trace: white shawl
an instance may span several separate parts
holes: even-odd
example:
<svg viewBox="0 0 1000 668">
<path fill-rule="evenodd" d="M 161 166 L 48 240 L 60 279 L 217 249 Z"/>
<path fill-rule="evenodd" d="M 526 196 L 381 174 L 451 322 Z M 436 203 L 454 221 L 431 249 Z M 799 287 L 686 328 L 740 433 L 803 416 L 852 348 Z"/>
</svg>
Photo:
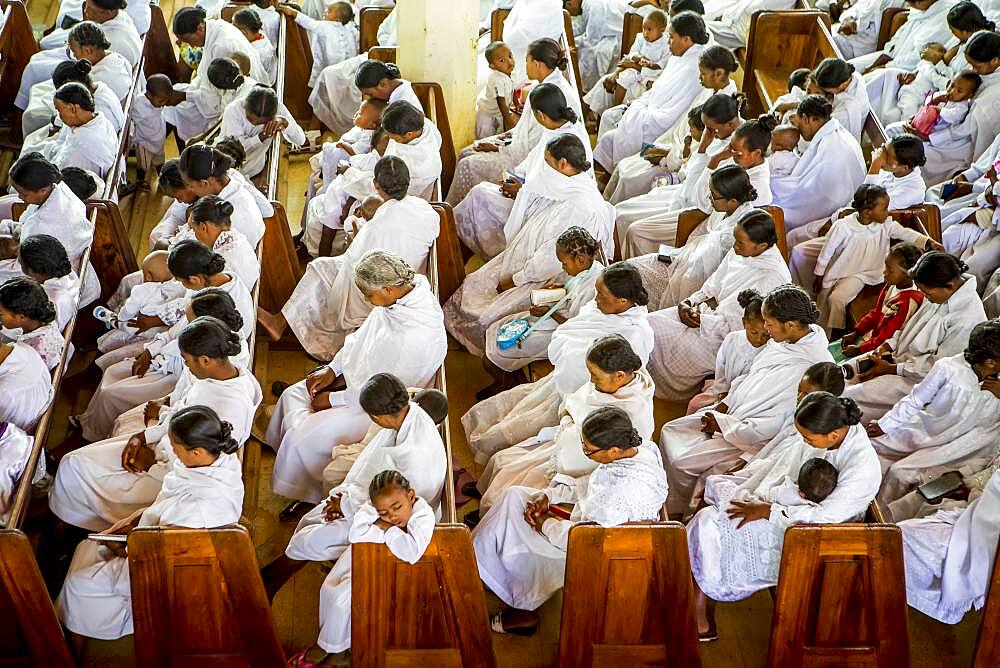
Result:
<svg viewBox="0 0 1000 668">
<path fill-rule="evenodd" d="M 192 528 L 214 528 L 237 523 L 242 513 L 244 490 L 240 460 L 233 454 L 222 454 L 209 466 L 189 468 L 176 458 L 172 462 L 170 471 L 164 477 L 160 491 L 153 503 L 142 513 L 138 526 L 178 526 Z"/>
</svg>

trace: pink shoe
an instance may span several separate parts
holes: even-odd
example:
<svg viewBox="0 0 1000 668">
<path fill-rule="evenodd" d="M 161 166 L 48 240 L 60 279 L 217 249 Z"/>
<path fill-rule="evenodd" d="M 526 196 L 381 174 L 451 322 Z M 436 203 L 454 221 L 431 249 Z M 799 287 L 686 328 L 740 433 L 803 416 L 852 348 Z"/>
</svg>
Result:
<svg viewBox="0 0 1000 668">
<path fill-rule="evenodd" d="M 302 649 L 291 657 L 288 660 L 286 664 L 289 668 L 317 668 L 318 664 L 310 662 L 305 659 L 308 649 Z"/>
</svg>

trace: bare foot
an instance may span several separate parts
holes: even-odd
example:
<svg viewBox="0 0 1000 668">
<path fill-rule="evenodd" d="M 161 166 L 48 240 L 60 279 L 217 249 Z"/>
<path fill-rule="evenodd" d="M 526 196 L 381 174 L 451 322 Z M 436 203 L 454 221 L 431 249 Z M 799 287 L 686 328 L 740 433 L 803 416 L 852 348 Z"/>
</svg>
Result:
<svg viewBox="0 0 1000 668">
<path fill-rule="evenodd" d="M 287 327 L 287 322 L 282 313 L 273 314 L 258 306 L 257 313 L 257 321 L 264 329 L 270 338 L 274 341 L 279 341 L 282 337 Z"/>
</svg>

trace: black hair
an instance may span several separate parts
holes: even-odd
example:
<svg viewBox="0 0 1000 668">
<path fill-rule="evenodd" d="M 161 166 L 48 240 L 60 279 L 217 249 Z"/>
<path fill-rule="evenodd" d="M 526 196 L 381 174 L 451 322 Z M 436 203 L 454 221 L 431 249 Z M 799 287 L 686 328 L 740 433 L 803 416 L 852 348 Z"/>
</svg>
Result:
<svg viewBox="0 0 1000 668">
<path fill-rule="evenodd" d="M 354 20 L 355 16 L 354 10 L 350 3 L 342 1 L 332 3 L 327 7 L 336 7 L 338 11 L 337 14 L 337 20 L 342 24 L 346 24 L 351 22 Z"/>
<path fill-rule="evenodd" d="M 702 115 L 716 123 L 727 123 L 740 116 L 742 111 L 746 109 L 746 99 L 744 95 L 740 93 L 732 95 L 725 93 L 715 93 L 704 102 L 702 106 Z"/>
<path fill-rule="evenodd" d="M 400 78 L 400 72 L 397 66 L 391 63 L 385 63 L 375 60 L 367 60 L 360 65 L 355 76 L 355 84 L 359 89 L 374 88 L 384 79 L 396 80 Z"/>
<path fill-rule="evenodd" d="M 616 447 L 624 449 L 639 447 L 642 443 L 642 439 L 634 427 L 628 414 L 621 408 L 614 406 L 604 406 L 591 411 L 584 420 L 581 429 L 582 436 L 588 443 L 601 450 L 608 450 Z"/>
<path fill-rule="evenodd" d="M 977 92 L 981 86 L 983 81 L 982 76 L 971 70 L 964 70 L 955 75 L 955 80 L 967 80 L 971 82 L 973 87 L 972 91 L 973 94 Z"/>
<path fill-rule="evenodd" d="M 82 21 L 73 26 L 68 35 L 68 41 L 74 41 L 80 46 L 92 46 L 106 51 L 113 47 L 100 24 L 90 21 Z"/>
<path fill-rule="evenodd" d="M 543 38 L 530 43 L 527 50 L 527 55 L 530 55 L 533 59 L 542 63 L 551 70 L 565 70 L 569 63 L 568 57 L 560 44 L 554 40 L 549 38 Z"/>
<path fill-rule="evenodd" d="M 432 388 L 428 388 L 415 393 L 413 397 L 413 402 L 417 404 L 433 420 L 436 425 L 440 425 L 447 418 L 449 409 L 449 403 L 445 394 L 439 390 Z"/>
<path fill-rule="evenodd" d="M 98 189 L 99 184 L 93 173 L 79 167 L 69 166 L 61 170 L 62 181 L 82 202 L 94 196 Z"/>
<path fill-rule="evenodd" d="M 238 11 L 232 16 L 232 22 L 234 25 L 241 26 L 255 33 L 259 33 L 262 29 L 263 25 L 260 16 L 251 9 L 246 8 Z"/>
<path fill-rule="evenodd" d="M 10 169 L 9 177 L 12 182 L 23 189 L 34 192 L 58 184 L 62 179 L 62 175 L 58 167 L 46 159 L 40 152 L 30 152 L 17 159 Z"/>
<path fill-rule="evenodd" d="M 532 111 L 541 112 L 554 121 L 565 121 L 571 123 L 576 123 L 578 119 L 576 112 L 568 105 L 565 96 L 562 91 L 557 85 L 550 83 L 542 83 L 537 85 L 530 91 L 529 98 Z"/>
<path fill-rule="evenodd" d="M 580 173 L 588 171 L 592 165 L 588 160 L 585 148 L 581 140 L 575 135 L 566 133 L 558 136 L 546 143 L 546 150 L 556 161 L 564 159 L 575 169 Z"/>
<path fill-rule="evenodd" d="M 507 44 L 502 41 L 492 41 L 486 48 L 484 54 L 486 59 L 488 63 L 492 63 L 492 58 L 494 53 L 501 48 L 509 48 Z"/>
<path fill-rule="evenodd" d="M 370 377 L 361 388 L 359 395 L 359 401 L 362 408 L 369 416 L 385 416 L 398 414 L 409 404 L 409 395 L 405 385 L 395 376 L 389 373 L 379 373 Z"/>
<path fill-rule="evenodd" d="M 146 79 L 146 91 L 156 96 L 167 95 L 173 91 L 173 85 L 169 77 L 164 74 L 153 74 Z"/>
<path fill-rule="evenodd" d="M 954 4 L 947 13 L 947 22 L 950 27 L 964 32 L 973 33 L 980 31 L 992 31 L 996 30 L 996 24 L 985 16 L 980 8 L 974 2 L 965 1 Z"/>
<path fill-rule="evenodd" d="M 982 363 L 988 360 L 1000 361 L 1000 319 L 995 318 L 977 324 L 970 333 L 968 345 L 965 351 L 965 359 L 969 364 Z"/>
<path fill-rule="evenodd" d="M 195 239 L 183 239 L 175 244 L 170 250 L 168 258 L 168 267 L 172 275 L 178 279 L 196 276 L 213 276 L 223 271 L 226 264 L 224 257 L 208 248 L 205 244 Z"/>
<path fill-rule="evenodd" d="M 811 71 L 809 68 L 799 68 L 790 73 L 788 80 L 788 90 L 790 93 L 793 88 L 797 87 L 804 90 L 806 87 Z"/>
<path fill-rule="evenodd" d="M 890 247 L 887 255 L 892 255 L 898 258 L 902 267 L 907 270 L 912 269 L 923 254 L 923 250 L 914 244 L 909 242 L 899 242 Z"/>
<path fill-rule="evenodd" d="M 243 84 L 245 78 L 238 64 L 230 58 L 216 58 L 209 63 L 207 70 L 207 76 L 210 83 L 215 87 L 222 90 L 235 90 Z"/>
<path fill-rule="evenodd" d="M 820 313 L 815 303 L 804 289 L 796 285 L 786 284 L 775 288 L 766 295 L 763 306 L 771 317 L 783 323 L 792 322 L 797 322 L 803 325 L 810 325 L 819 321 Z"/>
<path fill-rule="evenodd" d="M 745 142 L 749 150 L 759 150 L 764 154 L 770 145 L 772 133 L 778 125 L 778 118 L 770 114 L 764 114 L 755 119 L 747 120 L 736 129 L 734 135 Z"/>
<path fill-rule="evenodd" d="M 829 89 L 838 87 L 851 79 L 855 71 L 855 67 L 850 63 L 839 58 L 831 57 L 821 61 L 811 73 L 811 77 L 818 87 L 825 89 Z"/>
<path fill-rule="evenodd" d="M 699 65 L 707 69 L 722 69 L 731 74 L 738 69 L 738 63 L 732 51 L 727 48 L 717 44 L 705 48 L 699 58 Z"/>
<path fill-rule="evenodd" d="M 750 177 L 744 168 L 738 165 L 726 165 L 712 172 L 709 179 L 712 190 L 721 197 L 735 200 L 741 204 L 757 200 L 758 194 L 752 184 Z"/>
<path fill-rule="evenodd" d="M 410 483 L 403 474 L 395 470 L 384 470 L 375 475 L 369 485 L 368 492 L 370 501 L 373 503 L 380 496 L 389 490 L 394 488 L 406 491 L 412 491 L 412 487 Z"/>
<path fill-rule="evenodd" d="M 571 226 L 562 232 L 556 240 L 556 247 L 564 253 L 573 256 L 578 256 L 583 255 L 593 257 L 597 256 L 600 249 L 600 243 L 585 228 L 578 226 Z"/>
<path fill-rule="evenodd" d="M 615 297 L 626 300 L 637 306 L 644 306 L 648 304 L 649 300 L 648 294 L 643 285 L 641 274 L 633 265 L 625 261 L 621 261 L 613 264 L 603 270 L 601 278 L 608 289 Z"/>
<path fill-rule="evenodd" d="M 592 343 L 587 352 L 586 359 L 606 373 L 613 373 L 617 372 L 632 373 L 640 369 L 643 363 L 640 357 L 636 354 L 628 341 L 619 334 L 610 334 L 597 339 Z"/>
<path fill-rule="evenodd" d="M 16 314 L 22 315 L 45 325 L 54 321 L 56 317 L 56 311 L 47 294 L 39 283 L 33 279 L 26 276 L 15 276 L 0 284 L 0 306 Z"/>
<path fill-rule="evenodd" d="M 244 323 L 241 313 L 239 312 L 231 295 L 219 288 L 206 288 L 199 291 L 192 296 L 190 304 L 196 318 L 206 316 L 216 318 L 228 326 L 230 330 L 237 333 L 242 330 Z"/>
<path fill-rule="evenodd" d="M 18 251 L 19 264 L 24 268 L 48 278 L 57 278 L 69 275 L 73 270 L 65 248 L 57 238 L 46 234 L 35 234 L 20 240 Z"/>
<path fill-rule="evenodd" d="M 815 434 L 828 434 L 838 429 L 859 424 L 862 416 L 862 412 L 855 402 L 849 398 L 838 397 L 828 392 L 819 391 L 810 393 L 800 401 L 795 411 L 795 422 L 803 428 Z"/>
<path fill-rule="evenodd" d="M 214 148 L 203 144 L 193 144 L 188 146 L 180 153 L 178 165 L 182 174 L 186 175 L 189 180 L 203 180 L 211 178 L 222 178 L 232 166 L 231 158 Z"/>
<path fill-rule="evenodd" d="M 967 264 L 954 256 L 944 252 L 932 251 L 922 255 L 910 272 L 910 277 L 916 282 L 928 288 L 941 288 L 950 287 L 951 283 L 961 278 L 962 274 L 968 270 Z"/>
<path fill-rule="evenodd" d="M 93 90 L 95 86 L 90 74 L 92 69 L 91 63 L 84 59 L 79 60 L 69 60 L 61 62 L 57 65 L 52 75 L 52 82 L 57 89 L 66 83 L 73 82 L 83 83 L 88 89 Z"/>
<path fill-rule="evenodd" d="M 181 351 L 196 357 L 206 356 L 215 359 L 223 359 L 238 355 L 242 349 L 240 334 L 232 330 L 226 323 L 219 319 L 211 316 L 200 316 L 185 326 L 178 337 L 178 344 Z"/>
<path fill-rule="evenodd" d="M 808 95 L 798 104 L 797 115 L 822 120 L 829 120 L 832 115 L 832 103 L 823 96 L 819 95 Z"/>
<path fill-rule="evenodd" d="M 227 226 L 231 225 L 230 217 L 234 211 L 233 205 L 229 202 L 215 195 L 207 195 L 200 198 L 189 207 L 189 211 L 192 218 L 192 223 L 200 223 L 209 222 L 218 226 Z"/>
<path fill-rule="evenodd" d="M 743 214 L 737 224 L 747 235 L 753 243 L 765 243 L 769 248 L 773 246 L 777 243 L 778 239 L 773 218 L 766 210 L 755 208 Z"/>
<path fill-rule="evenodd" d="M 968 40 L 965 52 L 967 60 L 974 61 L 978 63 L 987 63 L 994 59 L 1000 57 L 1000 33 L 982 31 L 976 33 Z"/>
<path fill-rule="evenodd" d="M 232 424 L 219 418 L 218 414 L 210 407 L 202 405 L 195 405 L 181 408 L 171 415 L 169 423 L 169 432 L 177 441 L 188 449 L 202 448 L 211 455 L 234 454 L 239 450 L 240 444 L 232 436 Z"/>
<path fill-rule="evenodd" d="M 666 12 L 659 9 L 654 9 L 647 14 L 644 20 L 653 20 L 656 24 L 665 29 L 669 23 L 669 18 Z"/>
<path fill-rule="evenodd" d="M 701 131 L 704 131 L 705 125 L 702 116 L 702 111 L 703 105 L 697 105 L 688 110 L 687 117 L 688 123 Z"/>
<path fill-rule="evenodd" d="M 799 470 L 797 478 L 797 484 L 801 493 L 806 500 L 816 503 L 820 503 L 830 495 L 837 486 L 838 478 L 838 469 L 827 460 L 819 458 L 813 458 L 806 461 Z"/>
<path fill-rule="evenodd" d="M 54 99 L 64 103 L 76 105 L 89 112 L 94 112 L 96 108 L 94 99 L 92 93 L 85 85 L 78 82 L 69 82 L 60 87 L 56 92 Z"/>
<path fill-rule="evenodd" d="M 258 119 L 269 121 L 274 119 L 279 109 L 279 101 L 276 92 L 272 88 L 261 85 L 258 85 L 253 87 L 247 95 L 243 105 L 246 112 L 253 115 Z"/>
<path fill-rule="evenodd" d="M 674 15 L 684 12 L 691 12 L 697 15 L 701 16 L 705 14 L 705 9 L 702 0 L 674 0 L 670 5 L 670 12 Z"/>
<path fill-rule="evenodd" d="M 398 200 L 405 198 L 409 189 L 410 181 L 410 175 L 409 170 L 405 162 L 397 156 L 384 156 L 377 161 L 374 170 L 374 180 L 388 197 Z"/>
<path fill-rule="evenodd" d="M 857 211 L 868 210 L 872 209 L 880 199 L 889 197 L 887 190 L 883 186 L 876 184 L 864 183 L 857 188 L 854 194 L 851 206 Z"/>
<path fill-rule="evenodd" d="M 892 147 L 897 162 L 904 166 L 914 168 L 923 166 L 926 162 L 925 152 L 923 143 L 920 139 L 913 135 L 907 134 L 902 134 L 892 138 L 889 143 Z"/>
<path fill-rule="evenodd" d="M 812 386 L 835 396 L 839 396 L 844 392 L 846 384 L 844 369 L 839 365 L 833 362 L 819 362 L 813 364 L 806 369 L 803 376 Z"/>
<path fill-rule="evenodd" d="M 671 20 L 671 28 L 677 35 L 690 38 L 696 44 L 707 44 L 709 40 L 709 34 L 707 30 L 705 22 L 702 16 L 692 11 L 681 11 L 673 16 Z"/>
<path fill-rule="evenodd" d="M 756 289 L 745 289 L 740 291 L 737 297 L 737 302 L 743 309 L 743 319 L 750 320 L 762 321 L 763 318 L 761 310 L 764 298 Z"/>
<path fill-rule="evenodd" d="M 227 137 L 217 138 L 212 145 L 219 152 L 229 157 L 232 161 L 232 169 L 240 169 L 246 160 L 246 152 L 240 140 L 232 135 Z"/>
<path fill-rule="evenodd" d="M 180 163 L 178 158 L 173 158 L 165 161 L 161 167 L 158 177 L 159 183 L 166 186 L 172 190 L 177 190 L 182 189 L 185 185 L 180 169 Z"/>
<path fill-rule="evenodd" d="M 204 9 L 198 6 L 184 7 L 176 11 L 172 23 L 172 31 L 176 37 L 195 33 L 200 25 L 206 22 L 206 13 Z"/>
<path fill-rule="evenodd" d="M 388 105 L 382 113 L 381 124 L 389 133 L 396 135 L 404 135 L 411 132 L 422 131 L 425 124 L 425 117 L 424 112 L 405 100 L 400 100 Z"/>
<path fill-rule="evenodd" d="M 107 11 L 113 11 L 126 9 L 127 3 L 123 0 L 90 0 L 90 4 Z"/>
</svg>

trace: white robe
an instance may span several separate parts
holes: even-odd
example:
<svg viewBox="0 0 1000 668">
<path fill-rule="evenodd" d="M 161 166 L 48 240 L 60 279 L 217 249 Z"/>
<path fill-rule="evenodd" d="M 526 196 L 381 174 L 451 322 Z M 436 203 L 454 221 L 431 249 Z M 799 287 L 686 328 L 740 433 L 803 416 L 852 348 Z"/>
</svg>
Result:
<svg viewBox="0 0 1000 668">
<path fill-rule="evenodd" d="M 870 87 L 868 92 L 872 93 L 872 82 L 881 74 L 891 68 L 907 71 L 915 70 L 920 60 L 920 52 L 923 46 L 930 42 L 946 43 L 953 38 L 945 18 L 948 12 L 956 3 L 952 0 L 939 0 L 925 10 L 918 10 L 909 5 L 906 21 L 885 45 L 882 51 L 855 58 L 851 61 L 860 72 L 876 61 L 879 55 L 884 54 L 892 58 L 889 67 L 874 71 L 865 77 Z M 872 106 L 877 110 L 879 106 L 879 97 L 872 95 Z"/>
<path fill-rule="evenodd" d="M 309 354 L 317 359 L 332 359 L 342 345 L 345 336 L 362 324 L 372 308 L 354 281 L 354 266 L 370 250 L 380 249 L 395 253 L 418 271 L 425 271 L 430 248 L 440 233 L 440 219 L 436 211 L 424 200 L 408 194 L 402 200 L 389 199 L 380 206 L 372 220 L 365 224 L 342 255 L 334 257 L 320 257 L 307 264 L 305 273 L 281 311 L 294 334 Z"/>
<path fill-rule="evenodd" d="M 588 382 L 590 377 L 585 364 L 587 350 L 596 339 L 611 334 L 621 334 L 645 365 L 653 348 L 653 333 L 648 323 L 648 309 L 644 306 L 634 306 L 621 314 L 608 315 L 599 310 L 594 300 L 584 305 L 577 316 L 560 325 L 550 339 L 547 356 L 555 368 L 552 373 L 538 381 L 518 386 L 474 405 L 461 419 L 477 461 L 484 463 L 497 451 L 520 442 L 538 433 L 541 428 L 557 424 L 559 417 L 558 410 L 564 398 Z"/>
<path fill-rule="evenodd" d="M 79 279 L 75 272 L 71 270 L 69 274 L 59 277 L 47 279 L 42 286 L 56 310 L 56 320 L 57 326 L 61 332 L 77 312 L 78 297 L 80 293 L 80 284 Z"/>
<path fill-rule="evenodd" d="M 932 143 L 925 145 L 927 165 L 924 169 L 928 184 L 949 178 L 955 172 L 967 167 L 975 156 L 980 156 L 991 144 L 1000 133 L 1000 116 L 995 112 L 1000 100 L 1000 69 L 990 74 L 985 75 L 968 114 L 960 127 L 961 132 L 968 135 L 968 141 L 959 146 L 947 141 L 941 146 L 936 146 Z"/>
<path fill-rule="evenodd" d="M 668 46 L 669 39 L 666 34 L 654 42 L 648 42 L 641 33 L 636 36 L 631 48 L 625 59 L 634 59 L 642 57 L 659 66 L 659 68 L 626 69 L 617 73 L 616 83 L 625 90 L 624 102 L 631 102 L 647 91 L 646 85 L 656 80 L 662 72 L 671 56 Z M 593 112 L 600 114 L 612 107 L 615 96 L 604 88 L 605 77 L 601 77 L 584 96 L 584 101 Z"/>
<path fill-rule="evenodd" d="M 58 616 L 67 629 L 76 634 L 103 640 L 113 640 L 133 633 L 130 577 L 127 559 L 115 556 L 97 542 L 84 539 L 78 546 L 62 589 L 55 603 Z M 189 469 L 174 456 L 169 473 L 164 476 L 162 488 L 151 505 L 142 512 L 138 526 L 182 527 L 195 529 L 220 527 L 237 523 L 241 514 L 244 494 L 240 462 L 235 455 L 221 454 L 211 465 Z"/>
<path fill-rule="evenodd" d="M 25 343 L 13 342 L 12 350 L 0 365 L 0 415 L 7 421 L 28 432 L 32 432 L 41 415 L 47 408 L 54 394 L 49 371 L 37 352 Z"/>
<path fill-rule="evenodd" d="M 750 0 L 746 2 L 740 2 L 725 12 L 710 14 L 706 13 L 705 18 L 717 19 L 705 21 L 707 28 L 717 43 L 733 51 L 746 47 L 751 25 L 752 16 L 758 11 L 785 11 L 794 9 L 795 2 L 788 0 Z"/>
<path fill-rule="evenodd" d="M 741 329 L 729 333 L 723 340 L 716 357 L 713 377 L 705 381 L 702 390 L 689 401 L 687 414 L 690 414 L 719 402 L 723 394 L 728 394 L 733 380 L 747 372 L 754 359 L 764 346 L 754 347 L 747 337 L 745 330 Z"/>
<path fill-rule="evenodd" d="M 0 521 L 6 522 L 8 513 L 16 492 L 22 480 L 28 458 L 33 446 L 34 438 L 14 424 L 3 422 L 0 426 Z M 38 481 L 45 473 L 44 459 L 39 464 L 33 476 L 33 483 Z"/>
<path fill-rule="evenodd" d="M 741 328 L 743 309 L 738 302 L 738 294 L 744 289 L 754 289 L 765 295 L 772 289 L 791 282 L 791 275 L 777 246 L 773 246 L 756 257 L 742 257 L 730 250 L 717 268 L 699 290 L 686 300 L 699 309 L 701 326 L 692 329 L 680 321 L 677 306 L 651 313 L 649 319 L 656 341 L 649 365 L 650 373 L 656 383 L 657 395 L 666 400 L 687 400 L 696 392 L 705 378 L 712 373 L 720 346 L 728 334 Z M 718 305 L 713 309 L 705 303 L 714 298 Z"/>
<path fill-rule="evenodd" d="M 205 21 L 205 43 L 202 49 L 202 56 L 195 74 L 191 81 L 191 86 L 202 87 L 211 87 L 207 71 L 212 61 L 219 58 L 228 58 L 235 53 L 243 54 L 250 62 L 249 78 L 258 81 L 269 81 L 269 77 L 263 66 L 257 52 L 239 29 L 230 23 L 221 19 L 212 18 Z"/>
<path fill-rule="evenodd" d="M 61 169 L 72 166 L 82 168 L 93 172 L 103 179 L 107 177 L 114 166 L 119 144 L 119 136 L 110 120 L 98 111 L 91 120 L 84 124 L 76 127 L 63 126 L 58 133 L 36 148 L 51 162 Z"/>
<path fill-rule="evenodd" d="M 174 126 L 179 137 L 185 142 L 206 132 L 219 122 L 226 107 L 233 101 L 243 99 L 255 86 L 259 85 L 257 80 L 249 76 L 245 76 L 243 82 L 236 89 L 226 90 L 217 88 L 207 80 L 176 84 L 173 90 L 185 93 L 185 99 L 177 105 L 162 107 L 162 116 L 164 121 Z"/>
<path fill-rule="evenodd" d="M 512 77 L 516 85 L 522 83 L 527 79 L 524 68 L 528 48 L 532 42 L 546 37 L 558 41 L 562 35 L 564 27 L 563 8 L 559 0 L 517 0 L 504 21 L 502 39 L 511 50 L 515 66 Z"/>
<path fill-rule="evenodd" d="M 417 274 L 414 289 L 391 306 L 373 308 L 360 328 L 349 335 L 329 366 L 335 373 L 344 377 L 348 389 L 330 394 L 331 408 L 316 412 L 312 411 L 304 380 L 288 388 L 281 395 L 267 430 L 267 442 L 278 449 L 272 480 L 274 492 L 289 498 L 317 502 L 321 499 L 322 474 L 334 445 L 358 442 L 372 423 L 357 401 L 360 389 L 372 375 L 382 372 L 392 373 L 407 386 L 427 387 L 445 359 L 447 344 L 441 309 L 425 278 Z"/>
<path fill-rule="evenodd" d="M 247 117 L 244 105 L 246 99 L 238 99 L 229 103 L 223 112 L 220 136 L 227 137 L 234 137 L 240 141 L 246 153 L 246 159 L 240 170 L 247 178 L 256 176 L 264 169 L 270 149 L 274 141 L 274 136 L 261 140 L 260 135 L 265 126 L 251 123 Z M 284 104 L 279 101 L 276 116 L 286 119 L 289 125 L 281 134 L 284 140 L 293 147 L 300 147 L 307 142 L 305 133 Z"/>
<path fill-rule="evenodd" d="M 359 47 L 359 36 L 357 27 L 353 23 L 341 24 L 335 21 L 316 20 L 300 12 L 295 18 L 295 22 L 308 33 L 311 54 L 314 60 L 307 85 L 311 88 L 315 86 L 321 72 L 325 68 L 342 62 L 357 55 Z"/>
<path fill-rule="evenodd" d="M 547 519 L 539 533 L 526 523 L 523 516 L 527 501 L 538 492 L 531 488 L 511 487 L 504 492 L 499 501 L 484 517 L 473 533 L 473 544 L 481 579 L 506 605 L 523 610 L 535 610 L 563 586 L 569 530 L 578 522 L 595 522 L 605 528 L 636 522 L 657 520 L 667 491 L 667 484 L 658 452 L 652 443 L 644 441 L 633 457 L 598 466 L 586 480 L 573 486 L 561 485 L 544 490 L 551 503 L 575 503 L 570 520 Z"/>
<path fill-rule="evenodd" d="M 616 62 L 620 53 L 624 16 L 629 7 L 627 0 L 583 0 L 582 5 L 582 22 L 583 31 L 576 35 L 574 40 L 577 47 L 581 78 L 584 89 L 588 90 L 596 84 L 599 78 L 607 74 Z"/>
<path fill-rule="evenodd" d="M 842 12 L 837 24 L 833 25 L 830 32 L 841 53 L 846 60 L 869 54 L 876 49 L 878 35 L 880 31 L 882 15 L 885 9 L 904 6 L 902 0 L 859 0 Z M 856 32 L 851 35 L 844 35 L 839 32 L 839 27 L 849 21 L 854 21 L 856 25 Z"/>
</svg>

